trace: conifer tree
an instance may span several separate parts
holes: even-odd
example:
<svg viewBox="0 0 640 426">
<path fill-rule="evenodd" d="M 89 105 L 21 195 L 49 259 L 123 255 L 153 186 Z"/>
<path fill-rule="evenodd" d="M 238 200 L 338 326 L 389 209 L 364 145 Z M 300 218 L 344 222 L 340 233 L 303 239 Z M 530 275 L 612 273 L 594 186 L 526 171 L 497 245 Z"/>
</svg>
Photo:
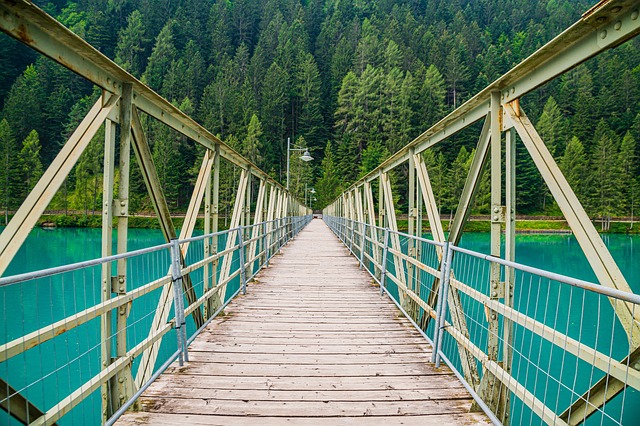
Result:
<svg viewBox="0 0 640 426">
<path fill-rule="evenodd" d="M 257 115 L 253 114 L 247 129 L 247 135 L 243 140 L 241 153 L 249 160 L 260 167 L 263 161 L 262 150 L 262 141 L 261 139 L 263 134 L 262 127 Z"/>
<path fill-rule="evenodd" d="M 594 208 L 594 213 L 604 220 L 619 212 L 618 201 L 621 196 L 620 180 L 621 174 L 621 169 L 617 137 L 602 119 L 598 124 L 596 130 L 596 138 L 591 157 L 591 167 L 593 179 L 591 187 L 592 197 Z"/>
<path fill-rule="evenodd" d="M 566 143 L 566 130 L 564 118 L 553 96 L 550 96 L 545 105 L 536 127 L 539 133 L 552 155 L 556 157 L 560 155 L 564 152 Z"/>
<path fill-rule="evenodd" d="M 36 130 L 32 130 L 23 142 L 22 147 L 18 155 L 18 161 L 20 174 L 21 194 L 21 200 L 24 200 L 28 194 L 38 181 L 43 173 L 43 168 L 40 157 L 41 146 L 38 134 Z"/>
<path fill-rule="evenodd" d="M 445 110 L 446 90 L 445 82 L 443 77 L 435 65 L 431 64 L 426 70 L 424 80 L 420 91 L 422 102 L 422 109 L 420 119 L 420 125 L 425 129 L 439 121 L 444 115 Z"/>
<path fill-rule="evenodd" d="M 168 21 L 158 35 L 150 57 L 149 57 L 147 66 L 143 76 L 143 81 L 158 92 L 162 87 L 162 83 L 165 76 L 169 71 L 176 56 L 176 49 L 173 42 L 172 21 Z"/>
<path fill-rule="evenodd" d="M 16 189 L 15 160 L 15 156 L 17 151 L 16 142 L 9 124 L 5 118 L 0 121 L 0 204 L 4 211 L 4 218 L 5 226 L 8 222 L 8 215 L 13 202 L 13 197 Z"/>
<path fill-rule="evenodd" d="M 7 119 L 11 126 L 14 137 L 18 140 L 24 140 L 33 129 L 42 130 L 43 122 L 42 104 L 44 100 L 44 92 L 35 65 L 29 65 L 13 85 L 5 101 L 2 116 Z"/>
<path fill-rule="evenodd" d="M 315 187 L 317 194 L 317 208 L 322 209 L 333 201 L 339 194 L 341 189 L 340 184 L 340 179 L 334 158 L 331 141 L 328 141 L 325 149 L 321 167 L 322 173 L 321 177 L 316 182 Z"/>
<path fill-rule="evenodd" d="M 633 217 L 637 208 L 638 186 L 638 172 L 636 160 L 636 141 L 629 131 L 623 137 L 620 149 L 619 160 L 621 172 L 620 176 L 621 204 L 621 209 L 624 214 Z"/>
<path fill-rule="evenodd" d="M 581 142 L 575 135 L 569 142 L 559 163 L 559 166 L 565 177 L 578 198 L 583 203 L 587 202 L 588 174 L 588 160 Z"/>
<path fill-rule="evenodd" d="M 470 161 L 472 158 L 466 148 L 462 146 L 456 158 L 452 163 L 449 172 L 449 182 L 446 188 L 446 201 L 445 205 L 450 212 L 455 212 L 461 195 L 463 190 L 470 166 Z"/>
<path fill-rule="evenodd" d="M 309 146 L 316 147 L 320 146 L 324 135 L 325 135 L 323 119 L 321 112 L 321 81 L 319 71 L 315 60 L 312 55 L 307 53 L 298 67 L 296 78 L 296 89 L 301 107 L 298 123 L 298 133 L 304 136 Z"/>
<path fill-rule="evenodd" d="M 144 37 L 145 33 L 143 18 L 139 10 L 134 10 L 127 19 L 127 27 L 122 29 L 119 34 L 116 50 L 115 62 L 135 76 L 140 76 L 142 68 L 144 45 L 147 42 Z"/>
</svg>

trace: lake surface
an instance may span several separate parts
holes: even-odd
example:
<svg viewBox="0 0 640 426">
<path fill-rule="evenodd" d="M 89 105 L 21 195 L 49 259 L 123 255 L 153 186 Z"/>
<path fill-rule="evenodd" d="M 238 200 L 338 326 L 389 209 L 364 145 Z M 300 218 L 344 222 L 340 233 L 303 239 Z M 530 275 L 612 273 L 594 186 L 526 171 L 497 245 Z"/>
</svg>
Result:
<svg viewBox="0 0 640 426">
<path fill-rule="evenodd" d="M 0 364 L 0 375 L 18 389 L 43 375 L 48 376 L 27 392 L 30 399 L 48 407 L 100 370 L 92 359 L 99 358 L 98 334 L 100 325 L 94 320 L 28 352 L 27 363 L 20 355 L 14 360 Z M 39 284 L 31 291 L 25 284 L 0 294 L 0 307 L 3 311 L 3 324 L 0 339 L 1 344 L 45 324 L 53 319 L 64 317 L 65 311 L 78 309 L 85 305 L 89 306 L 99 300 L 99 283 L 82 289 L 69 278 L 61 285 L 51 282 Z M 100 257 L 101 231 L 97 229 L 63 229 L 44 230 L 39 228 L 32 232 L 5 274 L 12 275 Z M 595 276 L 574 237 L 569 235 L 517 235 L 516 260 L 521 263 L 589 281 L 595 281 Z M 640 236 L 606 235 L 604 240 L 633 290 L 640 294 Z M 137 333 L 132 333 L 130 347 L 146 335 L 158 296 L 156 291 L 133 307 L 130 322 L 135 322 Z M 61 425 L 99 423 L 100 392 L 95 392 L 90 399 L 62 419 Z M 131 229 L 129 233 L 129 249 L 133 250 L 164 243 L 160 230 Z M 489 251 L 489 234 L 464 234 L 461 243 L 462 247 L 485 253 Z M 140 284 L 158 274 L 166 273 L 166 259 L 158 257 L 144 261 L 151 271 L 148 276 L 137 277 Z M 624 421 L 640 418 L 640 404 L 627 401 Z M 175 347 L 174 335 L 170 333 L 163 344 L 162 353 L 172 353 Z M 75 352 L 81 354 L 72 366 L 65 366 L 63 361 L 74 357 Z M 12 422 L 0 410 L 0 424 L 17 424 Z M 638 401 L 636 392 L 628 392 L 627 397 Z M 202 282 L 202 277 L 194 276 L 194 282 Z M 48 306 L 48 312 L 43 312 L 42 306 Z M 190 323 L 190 333 L 195 328 Z M 193 246 L 194 251 L 203 249 Z M 525 415 L 520 420 L 529 419 Z"/>
</svg>

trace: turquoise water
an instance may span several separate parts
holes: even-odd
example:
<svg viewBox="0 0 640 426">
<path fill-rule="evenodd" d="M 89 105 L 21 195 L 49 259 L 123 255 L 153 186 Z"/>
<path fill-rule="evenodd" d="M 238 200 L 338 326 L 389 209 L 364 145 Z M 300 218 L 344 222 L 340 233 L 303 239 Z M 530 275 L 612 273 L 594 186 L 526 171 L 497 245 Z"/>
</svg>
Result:
<svg viewBox="0 0 640 426">
<path fill-rule="evenodd" d="M 628 340 L 623 328 L 615 317 L 611 302 L 605 297 L 531 274 L 515 271 L 514 310 L 619 361 L 628 355 Z M 559 413 L 605 375 L 598 369 L 519 325 L 514 325 L 512 338 L 513 352 L 512 375 L 550 409 Z M 537 234 L 516 236 L 516 259 L 519 263 L 597 283 L 590 266 L 573 235 L 543 235 Z M 640 243 L 640 236 L 613 235 L 604 236 L 604 240 L 634 292 L 640 293 L 640 257 L 636 250 Z M 453 260 L 452 271 L 458 280 L 484 295 L 490 295 L 490 263 L 486 260 L 457 252 Z M 621 419 L 623 424 L 638 424 L 640 417 L 640 393 L 629 388 L 624 395 L 619 396 L 606 405 L 606 414 L 596 413 L 587 420 L 586 425 L 614 424 Z M 487 318 L 490 313 L 484 304 L 460 292 L 460 301 L 471 342 L 481 350 L 486 351 L 489 335 Z M 512 398 L 510 415 L 512 424 L 542 424 L 534 414 L 516 398 Z M 488 253 L 490 249 L 490 234 L 464 234 L 460 246 L 482 253 Z M 458 371 L 463 372 L 457 343 L 449 333 L 445 333 L 442 349 Z M 434 246 L 423 244 L 421 248 L 421 262 L 434 268 L 439 267 Z M 419 272 L 420 294 L 423 300 L 429 299 L 433 277 L 423 272 Z M 393 280 L 387 279 L 386 286 L 395 299 L 399 298 L 398 290 Z M 396 276 L 396 268 L 393 257 L 389 255 L 387 269 Z M 434 336 L 434 322 L 430 321 L 425 333 L 429 336 Z M 401 237 L 400 244 L 403 252 L 407 253 L 407 241 Z M 502 358 L 502 335 L 500 335 L 498 360 Z M 502 314 L 496 318 L 502 331 Z M 501 282 L 505 279 L 505 270 L 501 269 Z M 482 371 L 482 364 L 476 362 L 477 371 Z M 452 322 L 449 309 L 447 321 Z M 575 388 L 577 396 L 570 390 Z"/>
<path fill-rule="evenodd" d="M 99 323 L 92 321 L 39 346 L 7 362 L 0 364 L 0 376 L 19 389 L 43 376 L 47 377 L 22 392 L 37 405 L 49 408 L 86 380 L 99 372 Z M 93 268 L 81 273 L 69 274 L 33 284 L 23 284 L 0 290 L 0 309 L 4 311 L 0 337 L 0 343 L 4 343 L 99 301 L 100 268 Z M 11 275 L 100 257 L 101 231 L 96 229 L 36 229 L 31 234 L 5 275 Z M 591 281 L 595 278 L 574 237 L 566 235 L 517 235 L 517 262 Z M 611 235 L 603 237 L 634 292 L 640 293 L 640 236 Z M 168 266 L 168 254 L 163 251 L 132 260 L 129 265 L 131 278 L 127 288 L 131 289 L 166 274 Z M 159 295 L 158 290 L 134 302 L 129 319 L 130 329 L 128 340 L 129 348 L 145 338 Z M 89 399 L 63 418 L 60 424 L 94 424 L 99 422 L 100 392 L 94 392 Z M 515 330 L 515 342 L 521 341 L 540 349 L 535 353 L 524 353 L 523 358 L 536 359 L 542 366 L 544 360 L 557 357 L 552 348 L 519 330 Z M 131 250 L 164 243 L 160 230 L 133 230 L 129 232 Z M 540 300 L 529 293 L 524 295 L 517 294 L 516 299 L 521 301 L 519 308 L 540 321 L 545 321 L 549 312 L 533 309 Z M 486 253 L 489 248 L 489 234 L 465 234 L 461 242 L 462 247 Z M 640 400 L 635 392 L 627 392 L 624 418 L 626 423 L 633 424 L 633 420 L 640 418 Z M 552 382 L 534 390 L 537 396 L 547 393 L 557 395 L 559 399 L 568 398 L 562 389 L 557 390 Z M 165 339 L 160 352 L 165 356 L 175 351 L 175 337 L 172 331 Z M 597 305 L 598 311 L 588 311 L 589 315 L 598 314 L 603 323 L 610 319 L 611 305 Z M 514 419 L 518 423 L 529 423 L 529 412 L 516 406 Z M 584 366 L 569 367 L 567 361 L 559 373 L 564 377 L 570 374 L 580 374 Z M 570 314 L 566 319 L 555 317 L 556 327 L 581 321 Z M 553 297 L 545 300 L 565 298 L 559 289 L 551 286 L 545 288 Z M 188 261 L 198 260 L 197 253 L 202 253 L 202 244 L 195 243 L 190 250 L 194 257 Z M 192 276 L 195 287 L 200 286 L 203 280 L 201 272 Z M 529 374 L 524 364 L 518 373 L 518 363 L 514 361 L 514 374 Z M 0 410 L 0 424 L 13 424 L 4 413 Z M 193 322 L 188 319 L 189 334 L 195 330 Z M 550 361 L 549 370 L 561 368 Z M 601 345 L 602 335 L 594 340 L 594 344 Z M 230 291 L 236 290 L 237 282 L 230 285 Z M 70 365 L 65 365 L 68 359 L 75 359 Z M 612 334 L 617 335 L 621 332 L 616 329 Z M 472 302 L 463 298 L 463 304 Z M 469 327 L 473 335 L 473 323 Z"/>
<path fill-rule="evenodd" d="M 98 319 L 94 319 L 0 364 L 0 376 L 38 407 L 48 409 L 100 372 L 100 324 Z M 0 343 L 5 343 L 94 305 L 100 302 L 101 270 L 99 266 L 0 288 L 0 308 L 3 313 L 3 321 L 0 326 Z M 101 233 L 100 229 L 56 229 L 52 230 L 34 229 L 5 274 L 12 275 L 100 257 Z M 130 291 L 150 282 L 166 276 L 170 265 L 169 249 L 129 258 L 126 289 Z M 127 345 L 129 349 L 147 338 L 162 289 L 158 288 L 133 301 L 127 321 Z M 58 424 L 67 425 L 100 424 L 100 393 L 98 389 L 62 419 Z M 132 229 L 129 233 L 129 251 L 164 244 L 161 231 Z M 176 335 L 172 329 L 163 339 L 155 367 L 159 367 L 176 349 Z M 187 258 L 189 265 L 203 258 L 203 241 L 191 242 Z M 189 274 L 197 297 L 202 296 L 203 272 L 201 268 Z M 228 284 L 227 298 L 238 288 L 239 281 L 237 277 Z M 0 424 L 19 424 L 0 410 Z M 187 317 L 187 336 L 191 335 L 196 329 L 193 318 Z M 134 377 L 138 367 L 139 358 L 131 365 Z M 234 254 L 232 262 L 232 273 L 237 266 L 238 259 Z M 224 247 L 226 235 L 218 238 L 218 245 Z M 169 318 L 174 317 L 171 309 Z M 114 263 L 112 270 L 116 275 Z"/>
</svg>

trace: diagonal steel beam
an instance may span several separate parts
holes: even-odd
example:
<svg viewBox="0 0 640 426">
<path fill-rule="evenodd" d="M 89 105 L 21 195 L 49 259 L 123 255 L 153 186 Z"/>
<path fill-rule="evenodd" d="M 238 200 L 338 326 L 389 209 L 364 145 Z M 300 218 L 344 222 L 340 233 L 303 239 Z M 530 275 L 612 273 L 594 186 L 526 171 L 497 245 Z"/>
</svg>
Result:
<svg viewBox="0 0 640 426">
<path fill-rule="evenodd" d="M 237 228 L 240 224 L 248 185 L 248 170 L 242 170 L 239 181 L 229 229 Z M 224 256 L 220 273 L 219 280 L 221 282 L 229 278 L 233 253 L 229 253 Z M 236 245 L 236 231 L 227 234 L 226 249 L 227 251 Z M 224 300 L 227 284 L 227 282 L 220 287 L 219 293 L 221 296 L 221 300 Z"/>
<path fill-rule="evenodd" d="M 103 97 L 97 101 L 74 132 L 22 204 L 4 231 L 0 235 L 0 276 L 5 272 L 11 261 L 64 181 L 98 130 L 115 107 L 120 96 L 111 95 L 103 106 Z"/>
<path fill-rule="evenodd" d="M 505 112 L 511 121 L 567 221 L 601 285 L 631 293 L 633 292 L 569 184 L 533 125 L 517 103 L 509 103 L 504 105 Z M 617 315 L 628 336 L 633 349 L 640 347 L 640 313 L 634 311 L 633 304 L 617 302 L 611 299 L 612 304 Z"/>
<path fill-rule="evenodd" d="M 424 160 L 420 154 L 414 154 L 414 160 L 416 167 L 416 172 L 424 203 L 426 207 L 428 217 L 433 236 L 434 241 L 441 243 L 445 243 L 445 238 L 441 220 L 438 208 L 428 172 Z M 442 260 L 442 247 L 437 246 L 437 251 L 439 260 Z"/>
<path fill-rule="evenodd" d="M 0 400 L 2 401 L 0 404 L 0 408 L 23 425 L 27 425 L 44 415 L 44 413 L 4 380 L 0 379 Z M 56 426 L 58 423 L 51 423 L 51 426 Z"/>
<path fill-rule="evenodd" d="M 172 221 L 167 202 L 163 192 L 162 187 L 147 139 L 142 126 L 137 108 L 133 108 L 132 121 L 133 146 L 135 155 L 152 204 L 157 216 L 161 230 L 167 242 L 176 237 L 176 231 Z"/>
<path fill-rule="evenodd" d="M 487 114 L 476 148 L 475 155 L 473 159 L 453 221 L 450 225 L 450 232 L 448 237 L 448 241 L 456 246 L 459 243 L 463 229 L 471 210 L 471 206 L 476 195 L 488 155 L 490 144 L 491 116 Z"/>
</svg>

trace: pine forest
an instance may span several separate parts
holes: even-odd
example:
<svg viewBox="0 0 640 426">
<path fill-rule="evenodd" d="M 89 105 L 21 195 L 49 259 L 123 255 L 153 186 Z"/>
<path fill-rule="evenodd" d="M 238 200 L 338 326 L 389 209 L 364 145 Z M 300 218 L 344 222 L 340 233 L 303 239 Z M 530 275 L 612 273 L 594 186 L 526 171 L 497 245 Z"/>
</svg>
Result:
<svg viewBox="0 0 640 426">
<path fill-rule="evenodd" d="M 596 0 L 70 0 L 36 1 L 37 5 L 279 181 L 286 182 L 287 137 L 298 147 L 309 148 L 314 160 L 306 163 L 291 155 L 291 189 L 303 200 L 306 188 L 315 188 L 314 210 L 327 205 L 344 189 L 576 21 Z M 640 195 L 640 40 L 636 39 L 598 56 L 524 97 L 522 104 L 591 217 L 634 217 Z M 5 35 L 0 35 L 0 210 L 15 211 L 100 94 L 100 89 Z M 175 213 L 186 210 L 203 153 L 197 143 L 145 117 L 145 127 L 165 195 Z M 443 216 L 455 211 L 482 122 L 423 153 Z M 101 207 L 104 130 L 95 137 L 52 202 L 48 210 L 93 214 Z M 560 215 L 559 210 L 526 151 L 518 149 L 517 211 L 522 215 Z M 131 179 L 131 212 L 153 211 L 140 172 L 134 168 Z M 238 171 L 226 164 L 221 175 L 221 214 L 231 210 Z M 485 172 L 473 213 L 484 214 L 489 210 L 489 175 Z M 392 178 L 395 186 L 407 185 L 402 168 Z M 406 200 L 398 199 L 397 208 L 406 213 Z"/>
</svg>

